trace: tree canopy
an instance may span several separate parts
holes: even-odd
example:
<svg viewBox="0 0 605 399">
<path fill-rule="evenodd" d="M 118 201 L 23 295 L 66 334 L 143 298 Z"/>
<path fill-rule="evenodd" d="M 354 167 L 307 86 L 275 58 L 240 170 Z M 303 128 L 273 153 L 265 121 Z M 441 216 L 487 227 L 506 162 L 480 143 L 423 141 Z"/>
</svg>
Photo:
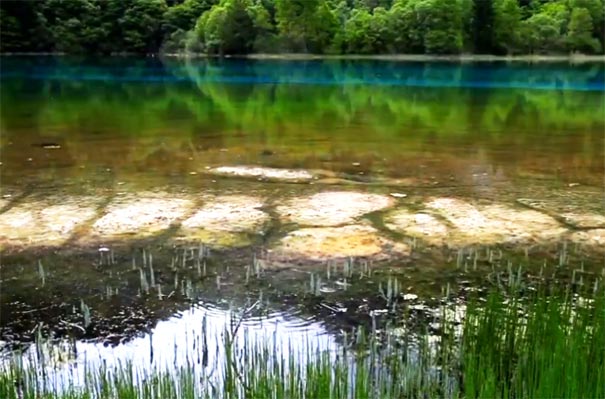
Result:
<svg viewBox="0 0 605 399">
<path fill-rule="evenodd" d="M 602 54 L 605 46 L 605 0 L 45 0 L 33 1 L 3 0 L 0 4 L 0 52 L 53 52 L 103 54 L 116 53 L 197 52 L 221 55 L 231 54 L 297 52 L 324 54 L 531 54 L 580 52 L 590 54 Z"/>
</svg>

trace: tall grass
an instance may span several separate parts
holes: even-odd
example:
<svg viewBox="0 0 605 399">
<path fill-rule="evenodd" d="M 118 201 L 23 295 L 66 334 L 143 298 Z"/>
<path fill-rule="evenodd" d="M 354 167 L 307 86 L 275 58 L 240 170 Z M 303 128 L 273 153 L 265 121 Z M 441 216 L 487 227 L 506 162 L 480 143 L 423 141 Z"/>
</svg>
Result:
<svg viewBox="0 0 605 399">
<path fill-rule="evenodd" d="M 478 294 L 461 305 L 443 305 L 438 318 L 425 333 L 401 333 L 402 328 L 365 332 L 359 329 L 343 335 L 341 349 L 336 352 L 313 350 L 293 355 L 293 349 L 245 339 L 246 332 L 236 320 L 224 334 L 225 359 L 211 373 L 201 372 L 199 363 L 193 362 L 181 367 L 150 372 L 128 364 L 111 369 L 101 366 L 85 371 L 85 383 L 79 386 L 53 382 L 49 375 L 49 365 L 42 360 L 32 366 L 24 365 L 23 358 L 16 355 L 0 371 L 0 397 L 10 399 L 33 398 L 226 398 L 360 398 L 555 398 L 572 397 L 605 398 L 605 295 L 602 289 L 591 290 L 581 296 L 568 290 L 552 292 L 543 289 L 524 293 L 495 291 L 482 297 Z M 244 341 L 233 340 L 237 334 L 244 334 Z"/>
</svg>

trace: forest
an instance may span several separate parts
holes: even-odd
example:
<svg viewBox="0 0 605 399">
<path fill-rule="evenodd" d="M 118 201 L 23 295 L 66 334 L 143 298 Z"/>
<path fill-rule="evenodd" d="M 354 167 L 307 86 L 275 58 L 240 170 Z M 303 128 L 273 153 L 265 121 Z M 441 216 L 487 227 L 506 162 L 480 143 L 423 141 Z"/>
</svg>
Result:
<svg viewBox="0 0 605 399">
<path fill-rule="evenodd" d="M 75 54 L 158 53 L 203 53 L 215 55 L 266 53 L 356 54 L 565 54 L 569 53 L 602 54 L 605 40 L 605 13 L 603 0 L 41 0 L 37 1 L 0 1 L 1 52 L 24 53 L 54 52 Z"/>
</svg>

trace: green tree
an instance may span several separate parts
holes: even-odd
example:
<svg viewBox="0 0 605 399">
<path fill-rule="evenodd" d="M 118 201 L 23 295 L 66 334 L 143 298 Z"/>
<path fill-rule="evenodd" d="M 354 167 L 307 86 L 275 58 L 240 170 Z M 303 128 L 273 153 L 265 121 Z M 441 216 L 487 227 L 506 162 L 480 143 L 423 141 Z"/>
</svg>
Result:
<svg viewBox="0 0 605 399">
<path fill-rule="evenodd" d="M 521 10 L 517 0 L 496 0 L 494 9 L 495 13 L 494 18 L 494 50 L 499 53 L 504 53 L 509 54 L 514 52 L 519 46 L 519 32 L 521 25 Z"/>
<path fill-rule="evenodd" d="M 443 0 L 419 0 L 416 5 L 417 18 L 420 23 L 420 30 L 423 34 L 425 52 L 429 54 L 452 54 L 459 53 L 462 48 L 462 31 L 461 10 L 460 5 L 457 1 Z"/>
<path fill-rule="evenodd" d="M 309 42 L 310 36 L 315 30 L 315 23 L 314 19 L 320 0 L 276 0 L 276 20 L 279 33 L 288 49 L 295 51 L 309 51 Z"/>
<path fill-rule="evenodd" d="M 579 8 L 586 8 L 590 13 L 593 25 L 593 29 L 592 36 L 600 41 L 601 50 L 605 49 L 605 0 L 569 0 L 569 7 L 573 10 Z"/>
<path fill-rule="evenodd" d="M 477 53 L 492 53 L 494 45 L 493 42 L 494 36 L 493 32 L 494 28 L 494 7 L 493 0 L 475 0 L 473 10 L 472 23 L 474 50 Z"/>
<path fill-rule="evenodd" d="M 162 39 L 162 26 L 163 16 L 167 9 L 166 0 L 131 0 L 128 7 L 125 11 L 123 17 L 118 20 L 120 25 L 124 46 L 123 51 L 141 53 L 157 52 L 160 47 Z"/>
<path fill-rule="evenodd" d="M 217 3 L 217 0 L 186 0 L 181 3 L 168 8 L 163 16 L 163 27 L 165 34 L 170 34 L 178 30 L 188 31 L 194 27 L 196 21 L 204 12 L 208 10 Z"/>
<path fill-rule="evenodd" d="M 406 0 L 397 0 L 393 5 L 390 11 L 390 18 L 393 31 L 393 43 L 394 51 L 400 53 L 420 53 L 424 52 L 424 42 L 422 25 L 418 23 L 417 14 L 414 1 Z"/>
<path fill-rule="evenodd" d="M 222 55 L 227 54 L 244 54 L 251 51 L 254 44 L 256 33 L 254 25 L 253 15 L 250 10 L 252 3 L 248 0 L 223 0 L 201 16 L 196 26 L 196 30 L 204 45 L 205 50 L 210 53 Z"/>
<path fill-rule="evenodd" d="M 556 1 L 552 1 L 543 3 L 539 8 L 538 13 L 543 14 L 550 17 L 557 22 L 559 32 L 559 36 L 565 34 L 569 23 L 571 13 L 566 0 L 560 0 Z"/>
<path fill-rule="evenodd" d="M 578 51 L 594 53 L 602 51 L 605 44 L 605 0 L 43 0 L 29 1 L 1 0 L 0 5 L 0 51 L 62 51 L 70 53 L 88 53 L 181 51 L 185 48 L 191 51 L 205 51 L 218 54 L 283 51 L 323 53 L 408 53 L 453 54 L 468 50 L 477 53 L 551 52 Z"/>
<path fill-rule="evenodd" d="M 308 42 L 309 44 L 309 50 L 316 53 L 323 53 L 327 51 L 330 51 L 333 45 L 335 36 L 340 33 L 340 26 L 336 16 L 329 7 L 326 2 L 321 1 L 314 15 Z"/>
<path fill-rule="evenodd" d="M 572 12 L 567 35 L 567 42 L 570 50 L 589 53 L 597 53 L 601 51 L 601 46 L 599 42 L 596 38 L 592 37 L 593 27 L 592 19 L 589 11 L 585 8 L 575 8 Z"/>
<path fill-rule="evenodd" d="M 372 16 L 368 10 L 364 8 L 353 10 L 351 16 L 346 23 L 344 30 L 347 52 L 361 54 L 369 54 L 373 52 L 373 44 L 374 38 L 371 33 Z"/>
<path fill-rule="evenodd" d="M 521 42 L 523 43 L 525 51 L 532 53 L 539 53 L 550 52 L 558 48 L 561 41 L 561 37 L 559 25 L 559 21 L 543 13 L 539 13 L 522 22 L 521 27 Z"/>
<path fill-rule="evenodd" d="M 278 45 L 277 42 L 276 29 L 273 23 L 270 12 L 264 6 L 263 2 L 259 1 L 248 7 L 252 19 L 255 32 L 255 40 L 253 46 L 254 51 L 266 53 L 276 51 Z"/>
<path fill-rule="evenodd" d="M 48 0 L 44 3 L 43 10 L 46 22 L 50 28 L 51 39 L 54 44 L 54 50 L 62 52 L 73 53 L 95 53 L 102 52 L 103 46 L 107 39 L 108 33 L 104 28 L 100 21 L 100 4 L 98 1 L 84 0 L 63 1 L 59 0 Z"/>
<path fill-rule="evenodd" d="M 26 1 L 17 1 L 5 0 L 0 2 L 0 51 L 5 52 L 46 51 L 51 50 L 51 39 L 47 22 L 43 14 L 43 9 L 44 3 L 40 2 Z"/>
<path fill-rule="evenodd" d="M 474 5 L 476 0 L 455 0 L 459 3 L 460 11 L 460 16 L 462 23 L 462 33 L 463 49 L 466 51 L 471 52 L 475 51 L 475 34 L 473 22 L 474 22 L 474 17 L 475 9 Z M 498 0 L 491 0 L 494 1 Z"/>
</svg>

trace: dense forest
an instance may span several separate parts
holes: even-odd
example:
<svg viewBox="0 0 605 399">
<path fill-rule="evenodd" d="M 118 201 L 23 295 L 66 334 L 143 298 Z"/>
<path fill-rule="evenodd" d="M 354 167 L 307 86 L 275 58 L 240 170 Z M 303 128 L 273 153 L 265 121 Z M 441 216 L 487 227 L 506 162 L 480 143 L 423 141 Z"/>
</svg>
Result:
<svg viewBox="0 0 605 399">
<path fill-rule="evenodd" d="M 192 52 L 222 55 L 256 53 L 377 54 L 533 54 L 578 52 L 589 54 L 603 54 L 605 31 L 604 0 L 69 0 L 5 1 L 0 2 L 1 52 L 54 52 L 99 54 L 122 53 Z"/>
</svg>

